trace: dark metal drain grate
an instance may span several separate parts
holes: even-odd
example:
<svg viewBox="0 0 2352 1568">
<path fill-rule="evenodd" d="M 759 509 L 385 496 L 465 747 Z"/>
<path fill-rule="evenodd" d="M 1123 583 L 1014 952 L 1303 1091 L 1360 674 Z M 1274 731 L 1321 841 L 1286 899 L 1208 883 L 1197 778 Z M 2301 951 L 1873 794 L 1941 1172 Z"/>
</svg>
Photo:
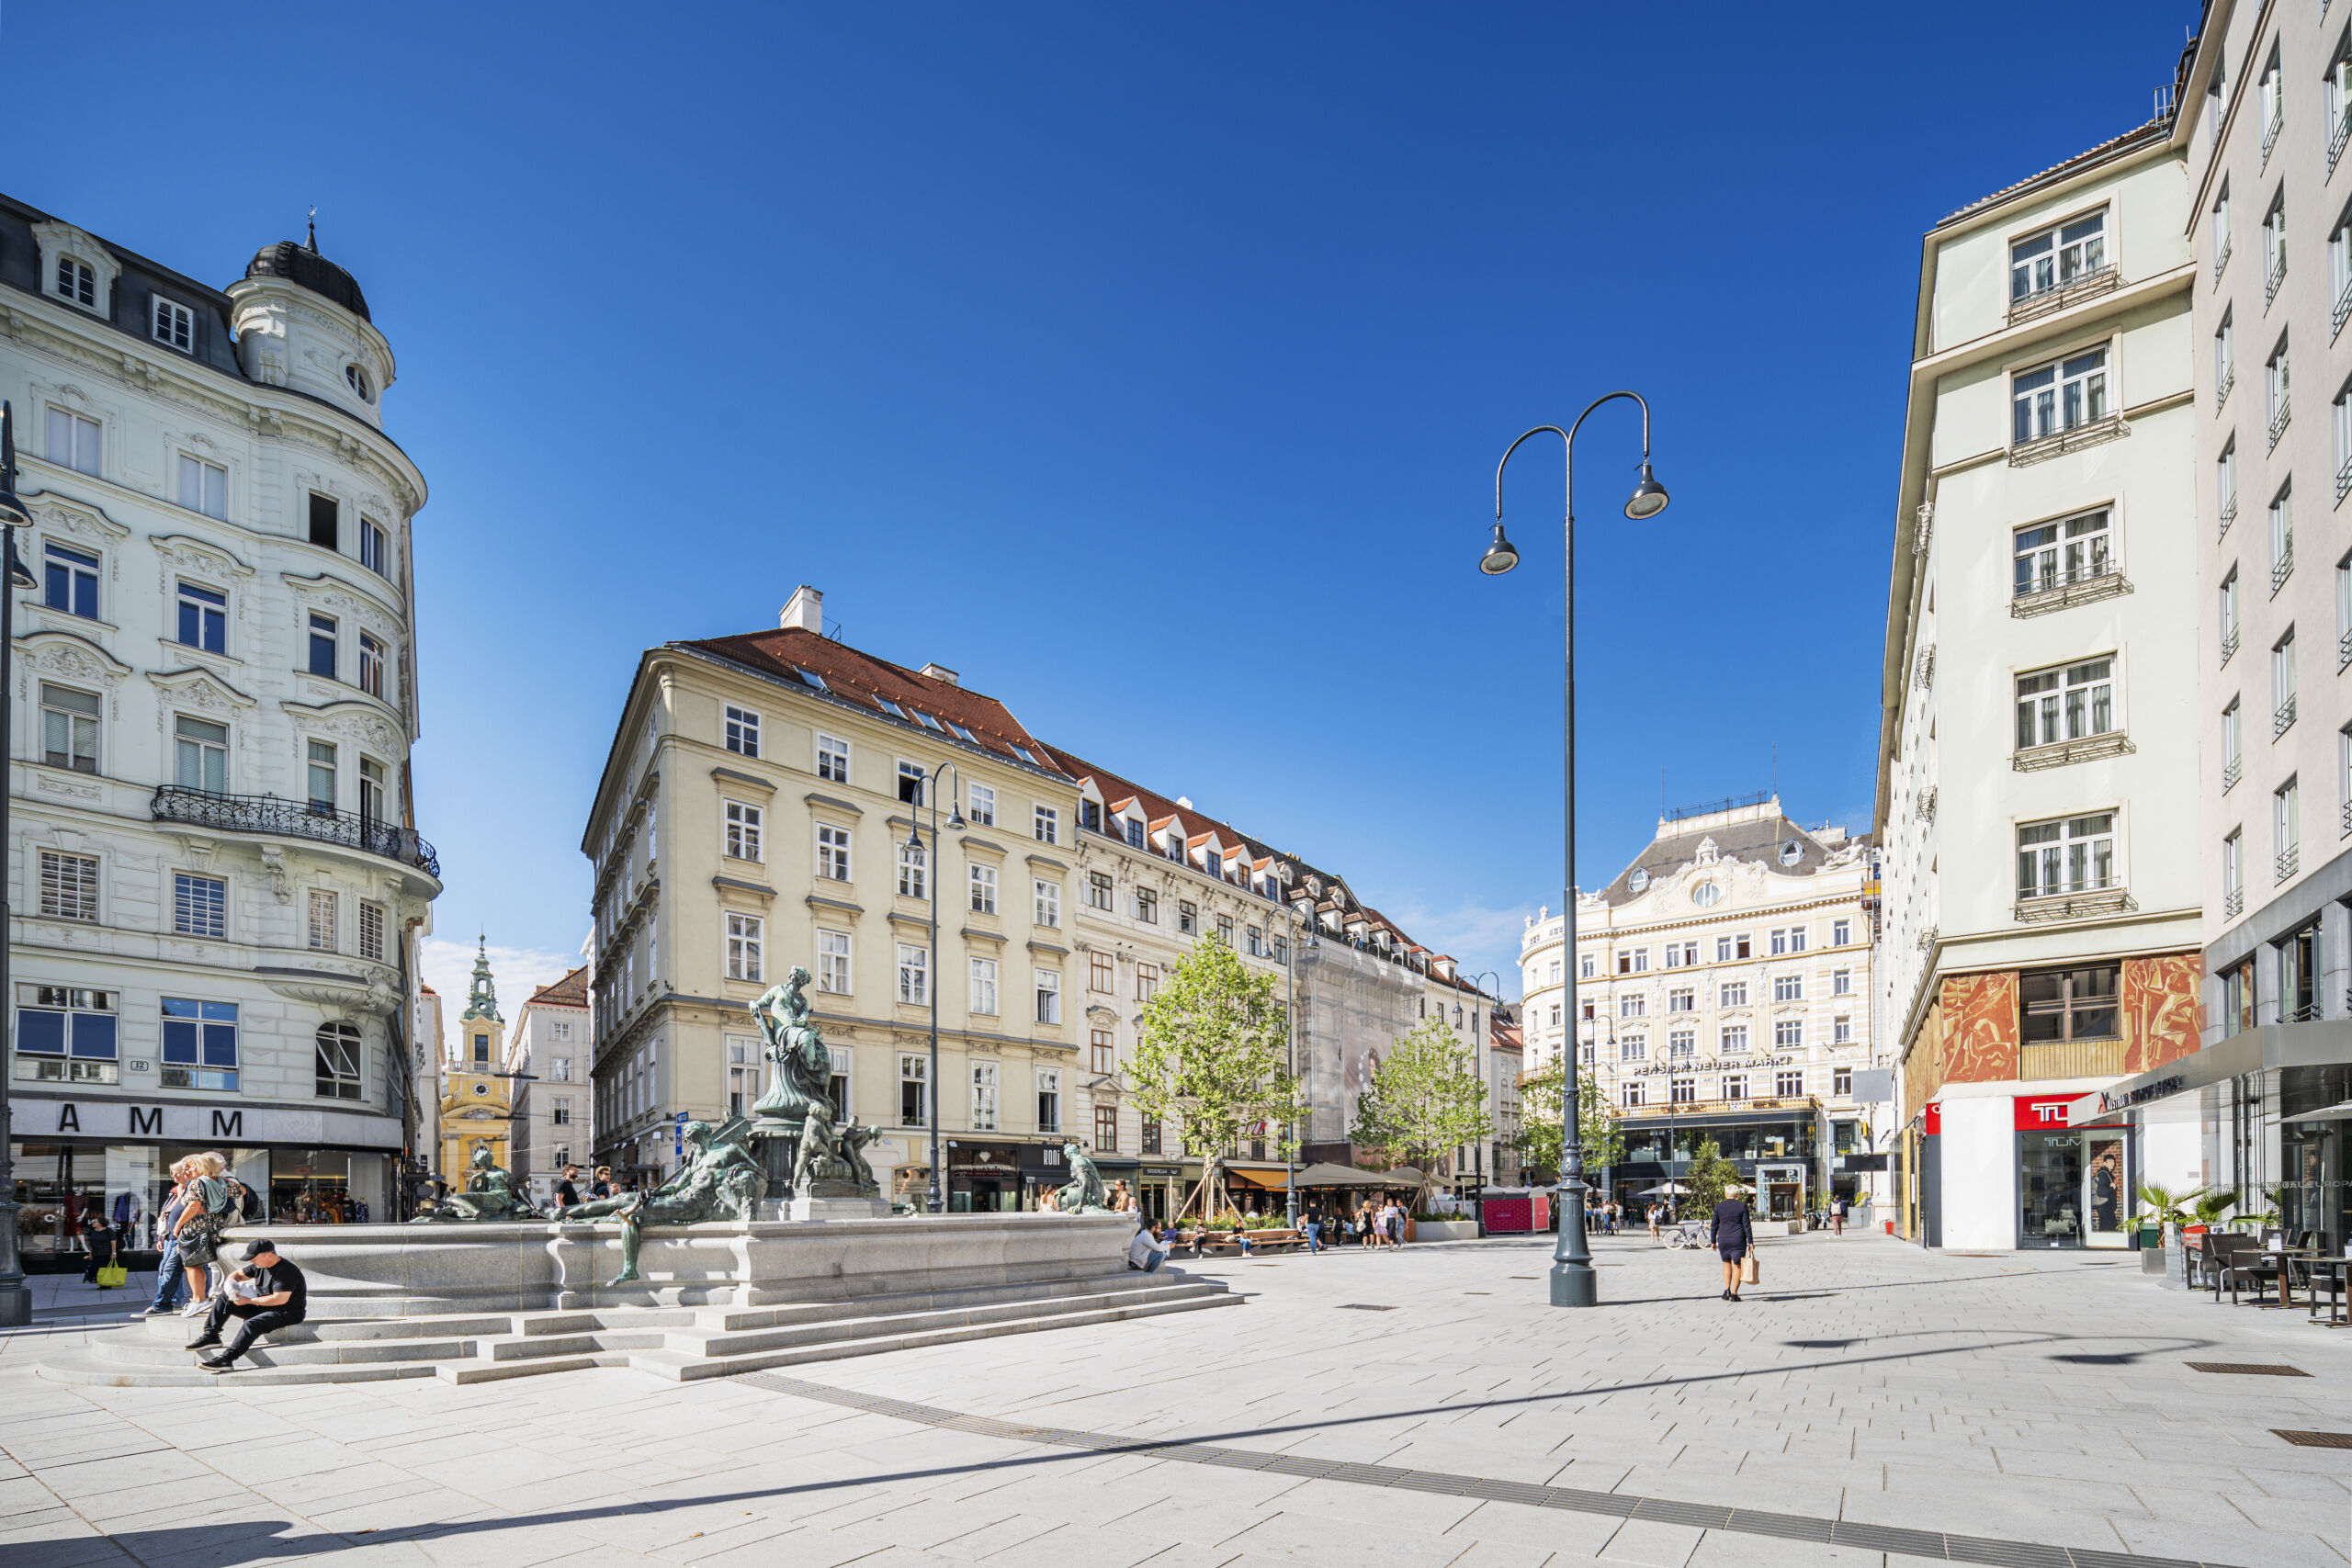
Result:
<svg viewBox="0 0 2352 1568">
<path fill-rule="evenodd" d="M 1359 1310 L 1372 1312 L 1385 1312 L 1397 1310 L 1396 1306 L 1351 1303 L 1339 1303 L 1339 1310 Z"/>
<path fill-rule="evenodd" d="M 2185 1363 L 2192 1370 L 2200 1372 L 2224 1374 L 2299 1377 L 2307 1377 L 2312 1375 L 2290 1365 L 2281 1364 L 2193 1362 Z"/>
<path fill-rule="evenodd" d="M 2296 1446 L 2334 1449 L 2352 1449 L 2352 1433 L 2279 1429 L 2272 1429 L 2275 1435 Z"/>
</svg>

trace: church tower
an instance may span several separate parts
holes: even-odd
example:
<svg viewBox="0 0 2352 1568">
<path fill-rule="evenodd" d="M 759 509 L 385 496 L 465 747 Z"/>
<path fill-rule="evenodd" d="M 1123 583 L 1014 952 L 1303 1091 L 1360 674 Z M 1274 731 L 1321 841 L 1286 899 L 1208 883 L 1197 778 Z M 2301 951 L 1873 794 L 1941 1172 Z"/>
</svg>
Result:
<svg viewBox="0 0 2352 1568">
<path fill-rule="evenodd" d="M 454 1190 L 463 1190 L 476 1147 L 487 1145 L 492 1164 L 512 1169 L 513 1081 L 498 1059 L 504 1021 L 499 1012 L 492 978 L 486 956 L 486 936 L 480 939 L 466 1008 L 458 1021 L 442 1068 L 440 1176 Z"/>
</svg>

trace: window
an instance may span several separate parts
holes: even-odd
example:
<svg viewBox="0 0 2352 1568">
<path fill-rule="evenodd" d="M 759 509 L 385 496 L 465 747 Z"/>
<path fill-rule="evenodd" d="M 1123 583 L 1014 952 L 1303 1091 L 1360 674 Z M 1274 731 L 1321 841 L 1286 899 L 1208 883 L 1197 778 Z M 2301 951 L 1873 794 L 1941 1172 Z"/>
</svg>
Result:
<svg viewBox="0 0 2352 1568">
<path fill-rule="evenodd" d="M 976 1015 L 995 1016 L 999 1013 L 999 979 L 997 960 L 972 957 L 969 962 L 969 1010 Z"/>
<path fill-rule="evenodd" d="M 40 851 L 39 909 L 42 917 L 94 922 L 98 919 L 98 858 L 49 850 Z"/>
<path fill-rule="evenodd" d="M 100 475 L 101 427 L 98 422 L 62 409 L 51 407 L 48 410 L 47 453 L 48 461 L 95 477 Z"/>
<path fill-rule="evenodd" d="M 383 963 L 387 958 L 387 910 L 384 905 L 363 899 L 358 905 L 358 954 L 364 959 Z M 568 1023 L 559 1023 L 554 1026 L 559 1032 L 557 1038 L 569 1038 Z"/>
<path fill-rule="evenodd" d="M 1747 959 L 1752 956 L 1751 940 L 1748 934 L 1741 933 L 1736 936 L 1717 938 L 1715 961 L 1719 963 Z"/>
<path fill-rule="evenodd" d="M 95 694 L 42 682 L 40 686 L 43 760 L 50 766 L 95 774 L 98 770 L 97 747 L 101 700 Z"/>
<path fill-rule="evenodd" d="M 383 645 L 370 634 L 363 632 L 359 637 L 359 686 L 364 693 L 380 698 L 384 695 L 385 650 Z"/>
<path fill-rule="evenodd" d="M 1724 1074 L 1722 1078 L 1722 1098 L 1727 1100 L 1744 1100 L 1747 1096 L 1747 1075 L 1742 1074 Z"/>
<path fill-rule="evenodd" d="M 2015 303 L 2066 286 L 2104 270 L 2107 265 L 2104 230 L 2105 211 L 2101 209 L 2011 244 L 2011 301 Z"/>
<path fill-rule="evenodd" d="M 226 471 L 222 467 L 183 454 L 176 458 L 177 501 L 181 507 L 218 519 L 224 519 Z"/>
<path fill-rule="evenodd" d="M 307 745 L 309 801 L 312 811 L 323 814 L 334 813 L 338 799 L 337 776 L 338 768 L 337 749 L 334 743 L 312 739 Z"/>
<path fill-rule="evenodd" d="M 2268 537 L 2272 588 L 2274 594 L 2292 571 L 2294 537 L 2290 485 L 2281 489 L 2268 508 Z"/>
<path fill-rule="evenodd" d="M 929 1001 L 929 954 L 925 947 L 901 943 L 897 946 L 898 999 L 901 1004 L 922 1005 Z"/>
<path fill-rule="evenodd" d="M 2237 506 L 2237 466 L 2233 435 L 2225 445 L 2217 464 L 2216 478 L 2219 534 L 2224 536 L 2234 519 Z"/>
<path fill-rule="evenodd" d="M 362 566 L 386 578 L 392 576 L 389 565 L 388 537 L 384 529 L 373 521 L 363 516 L 359 528 L 360 558 Z"/>
<path fill-rule="evenodd" d="M 926 804 L 926 771 L 920 763 L 900 760 L 896 764 L 896 781 L 897 799 L 901 803 L 920 807 Z"/>
<path fill-rule="evenodd" d="M 1646 1017 L 1646 998 L 1642 994 L 1622 996 L 1619 999 L 1619 1018 L 1623 1019 Z"/>
<path fill-rule="evenodd" d="M 2260 141 L 2263 161 L 2266 164 L 2276 141 L 2283 117 L 2283 79 L 2275 45 L 2273 54 L 2258 82 Z"/>
<path fill-rule="evenodd" d="M 2107 576 L 2111 572 L 2109 513 L 2103 509 L 2060 521 L 2018 530 L 2015 536 L 2013 595 L 2022 596 Z"/>
<path fill-rule="evenodd" d="M 118 1081 L 118 995 L 110 991 L 21 983 L 17 988 L 15 1076 L 20 1078 L 69 1083 L 113 1083 Z"/>
<path fill-rule="evenodd" d="M 1162 1123 L 1156 1118 L 1143 1117 L 1140 1125 L 1140 1152 L 1148 1155 L 1160 1155 L 1163 1151 Z"/>
<path fill-rule="evenodd" d="M 1289 939 L 1286 934 L 1277 934 L 1272 940 L 1271 948 L 1272 955 L 1276 963 L 1286 965 L 1290 963 Z"/>
<path fill-rule="evenodd" d="M 2229 183 L 2224 179 L 2220 188 L 2211 214 L 2211 239 L 2212 269 L 2217 279 L 2225 267 L 2231 253 Z M 2218 117 L 2214 124 L 2218 132 Z"/>
<path fill-rule="evenodd" d="M 2214 340 L 2216 401 L 2217 408 L 2225 401 L 2234 383 L 2234 341 L 2233 310 L 2225 310 Z"/>
<path fill-rule="evenodd" d="M 1099 802 L 1082 799 L 1079 803 L 1078 825 L 1080 829 L 1100 833 L 1102 829 L 1102 808 Z"/>
<path fill-rule="evenodd" d="M 2329 168 L 2331 173 L 2348 138 L 2352 138 L 2352 47 L 2339 42 L 2338 50 L 2323 77 L 2324 101 L 2329 134 Z"/>
<path fill-rule="evenodd" d="M 1852 922 L 1849 919 L 1836 919 L 1832 924 L 1831 943 L 1833 947 L 1849 945 L 1852 941 Z"/>
<path fill-rule="evenodd" d="M 1057 808 L 1043 805 L 1035 807 L 1034 822 L 1034 835 L 1036 841 L 1049 845 L 1058 843 L 1058 812 Z"/>
<path fill-rule="evenodd" d="M 356 1101 L 362 1098 L 361 1058 L 361 1034 L 356 1025 L 337 1020 L 322 1025 L 314 1034 L 315 1092 L 318 1097 Z M 562 1120 L 569 1120 L 567 1109 Z"/>
<path fill-rule="evenodd" d="M 927 848 L 923 844 L 900 841 L 896 845 L 897 891 L 901 897 L 927 898 Z"/>
<path fill-rule="evenodd" d="M 1135 981 L 1135 999 L 1138 1002 L 1148 1002 L 1156 996 L 1159 975 L 1158 964 L 1139 961 L 1136 965 Z"/>
<path fill-rule="evenodd" d="M 225 794 L 229 732 L 227 726 L 182 716 L 175 716 L 175 782 L 178 787 L 213 794 Z"/>
<path fill-rule="evenodd" d="M 1114 1041 L 1113 1031 L 1097 1029 L 1090 1032 L 1090 1070 L 1098 1075 L 1110 1075 L 1116 1071 Z"/>
<path fill-rule="evenodd" d="M 2299 866 L 2299 787 L 2297 779 L 2291 777 L 2274 793 L 2274 843 L 2276 847 L 2276 879 L 2281 883 L 2295 874 Z"/>
<path fill-rule="evenodd" d="M 1833 1069 L 1833 1095 L 1849 1098 L 1852 1092 L 1852 1068 L 1841 1066 Z"/>
<path fill-rule="evenodd" d="M 1061 1021 L 1060 1008 L 1060 976 L 1057 970 L 1041 968 L 1035 970 L 1035 1021 L 1041 1024 L 1057 1024 Z"/>
<path fill-rule="evenodd" d="M 1215 918 L 1215 928 L 1217 939 L 1228 947 L 1233 946 L 1234 931 L 1234 922 L 1230 916 L 1220 914 Z"/>
<path fill-rule="evenodd" d="M 1802 1000 L 1804 992 L 1803 978 L 1802 975 L 1784 975 L 1775 976 L 1773 981 L 1774 1001 L 1781 1002 Z"/>
<path fill-rule="evenodd" d="M 1742 1024 L 1724 1026 L 1720 1032 L 1720 1050 L 1727 1054 L 1741 1054 L 1748 1051 L 1749 1034 L 1747 1026 Z"/>
<path fill-rule="evenodd" d="M 338 895 L 331 890 L 314 888 L 308 890 L 307 904 L 306 945 L 312 950 L 336 952 L 339 921 Z"/>
<path fill-rule="evenodd" d="M 1792 1070 L 1781 1070 L 1776 1073 L 1775 1085 L 1775 1095 L 1781 1098 L 1792 1098 L 1804 1095 L 1804 1076 L 1801 1069 Z"/>
<path fill-rule="evenodd" d="M 332 551 L 339 551 L 339 502 L 334 497 L 312 492 L 308 496 L 308 521 L 310 544 Z"/>
<path fill-rule="evenodd" d="M 2222 879 L 2224 895 L 2224 919 L 2233 919 L 2244 909 L 2244 868 L 2242 830 L 2233 830 L 2222 841 Z"/>
<path fill-rule="evenodd" d="M 730 800 L 723 802 L 724 826 L 724 852 L 727 857 L 757 863 L 763 859 L 762 841 L 763 811 L 761 807 Z"/>
<path fill-rule="evenodd" d="M 1179 900 L 1177 928 L 1179 935 L 1193 936 L 1198 934 L 1198 916 L 1196 905 L 1190 900 Z"/>
<path fill-rule="evenodd" d="M 1852 970 L 1841 967 L 1832 973 L 1832 996 L 1850 995 L 1852 991 Z"/>
<path fill-rule="evenodd" d="M 994 916 L 997 912 L 998 869 L 992 866 L 972 863 L 968 867 L 968 890 L 969 908 L 975 913 Z"/>
<path fill-rule="evenodd" d="M 176 872 L 174 877 L 174 931 L 179 934 L 219 939 L 226 937 L 226 885 L 223 879 Z"/>
<path fill-rule="evenodd" d="M 1621 1105 L 1625 1108 L 1639 1108 L 1645 1103 L 1645 1086 L 1639 1079 L 1623 1084 L 1621 1088 Z"/>
<path fill-rule="evenodd" d="M 996 792 L 993 787 L 976 784 L 969 786 L 970 802 L 967 818 L 975 826 L 983 827 L 993 826 L 995 819 Z"/>
<path fill-rule="evenodd" d="M 820 991 L 846 996 L 852 992 L 851 936 L 848 932 L 820 928 L 817 932 L 819 964 L 817 979 Z"/>
<path fill-rule="evenodd" d="M 1147 829 L 1144 821 L 1139 818 L 1124 818 L 1123 823 L 1124 839 L 1132 848 L 1144 848 Z"/>
<path fill-rule="evenodd" d="M 1669 1080 L 1669 1101 L 1676 1104 L 1694 1103 L 1696 1100 L 1695 1078 L 1689 1077 L 1675 1077 Z"/>
<path fill-rule="evenodd" d="M 1774 1024 L 1774 1043 L 1776 1049 L 1783 1050 L 1803 1048 L 1804 1041 L 1804 1024 L 1802 1020 L 1777 1020 Z"/>
<path fill-rule="evenodd" d="M 1245 947 L 1250 955 L 1262 957 L 1269 955 L 1269 951 L 1265 943 L 1262 929 L 1255 924 L 1247 927 L 1245 931 Z"/>
<path fill-rule="evenodd" d="M 901 1053 L 899 1057 L 900 1089 L 899 1123 L 907 1127 L 923 1127 L 929 1125 L 928 1104 L 928 1061 L 923 1055 Z"/>
<path fill-rule="evenodd" d="M 970 1125 L 974 1131 L 994 1131 L 998 1125 L 998 1065 L 994 1063 L 973 1063 L 971 1066 Z"/>
<path fill-rule="evenodd" d="M 49 608 L 94 621 L 99 615 L 98 585 L 100 562 L 96 555 L 51 542 L 44 547 L 45 564 L 44 605 Z"/>
<path fill-rule="evenodd" d="M 821 824 L 817 827 L 818 876 L 845 883 L 851 880 L 851 830 Z"/>
<path fill-rule="evenodd" d="M 1036 878 L 1033 883 L 1033 919 L 1035 925 L 1042 927 L 1057 927 L 1059 919 L 1059 883 Z"/>
<path fill-rule="evenodd" d="M 338 624 L 335 618 L 313 612 L 308 616 L 308 672 L 315 676 L 333 680 L 336 674 Z"/>
<path fill-rule="evenodd" d="M 2271 651 L 2271 679 L 2274 699 L 2274 739 L 2293 724 L 2296 715 L 2296 687 L 2294 656 L 2294 630 L 2290 626 Z"/>
<path fill-rule="evenodd" d="M 225 653 L 225 616 L 226 598 L 225 593 L 183 581 L 177 586 L 177 641 L 183 645 L 216 653 Z M 380 695 L 380 673 L 379 670 L 377 694 Z"/>
<path fill-rule="evenodd" d="M 1088 875 L 1086 893 L 1088 907 L 1106 912 L 1114 908 L 1114 888 L 1112 877 L 1103 872 L 1090 872 Z"/>
<path fill-rule="evenodd" d="M 1138 886 L 1134 893 L 1134 915 L 1137 920 L 1146 923 L 1157 923 L 1159 904 L 1157 891 Z"/>
<path fill-rule="evenodd" d="M 1094 1146 L 1099 1153 L 1118 1153 L 1117 1111 L 1115 1106 L 1099 1105 L 1094 1108 Z"/>
<path fill-rule="evenodd" d="M 571 1099 L 565 1096 L 553 1096 L 550 1104 L 550 1122 L 552 1125 L 570 1125 L 571 1122 Z"/>
<path fill-rule="evenodd" d="M 2119 991 L 2120 965 L 2109 964 L 2053 971 L 2028 972 L 2019 976 L 2021 1038 L 2025 1043 L 2117 1038 L 2120 1032 Z"/>
<path fill-rule="evenodd" d="M 155 341 L 183 352 L 192 352 L 194 319 L 192 311 L 185 306 L 159 296 L 152 296 L 151 334 Z"/>
<path fill-rule="evenodd" d="M 2021 826 L 2018 830 L 2018 897 L 2025 899 L 2092 892 L 2119 885 L 2114 861 L 2114 813 L 2103 812 Z"/>
<path fill-rule="evenodd" d="M 2110 733 L 2115 728 L 2110 658 L 2102 658 L 2020 676 L 2017 682 L 2017 745 L 2019 751 Z"/>
<path fill-rule="evenodd" d="M 1807 942 L 1807 931 L 1804 927 L 1775 928 L 1769 935 L 1770 955 L 1778 956 L 1805 952 Z"/>
<path fill-rule="evenodd" d="M 1627 1063 L 1641 1062 L 1646 1059 L 1646 1037 L 1630 1034 L 1619 1042 L 1620 1061 Z"/>
<path fill-rule="evenodd" d="M 2104 346 L 2013 377 L 2013 444 L 2023 445 L 2101 419 L 2107 414 L 2107 350 Z"/>
<path fill-rule="evenodd" d="M 1849 1015 L 1838 1015 L 1833 1020 L 1832 1043 L 1851 1043 L 1853 1037 L 1851 1019 Z"/>
<path fill-rule="evenodd" d="M 820 732 L 815 736 L 816 771 L 820 779 L 846 784 L 849 778 L 849 744 L 846 740 Z M 756 721 L 754 717 L 752 728 L 756 744 Z"/>
<path fill-rule="evenodd" d="M 760 716 L 755 712 L 730 705 L 723 706 L 724 750 L 750 758 L 760 757 Z"/>
<path fill-rule="evenodd" d="M 1090 954 L 1090 990 L 1105 995 L 1114 994 L 1115 989 L 1115 971 L 1112 954 L 1097 950 Z"/>
<path fill-rule="evenodd" d="M 2240 583 L 2237 570 L 2233 565 L 2226 573 L 2219 590 L 2220 664 L 2225 667 L 2238 648 L 2241 635 L 2240 614 Z"/>
<path fill-rule="evenodd" d="M 55 282 L 56 294 L 71 302 L 91 309 L 96 309 L 95 274 L 88 265 L 75 258 L 61 255 L 58 260 Z"/>
<path fill-rule="evenodd" d="M 1036 1069 L 1037 1131 L 1042 1134 L 1060 1132 L 1060 1072 L 1056 1069 Z"/>
<path fill-rule="evenodd" d="M 1695 993 L 1692 987 L 1681 987 L 1668 991 L 1668 1010 L 1669 1013 L 1695 1011 Z"/>
<path fill-rule="evenodd" d="M 2274 299 L 2286 269 L 2286 258 L 2282 191 L 2265 218 L 2262 229 L 2263 258 L 2266 300 Z"/>
<path fill-rule="evenodd" d="M 763 919 L 759 917 L 729 912 L 726 917 L 726 973 L 729 979 L 755 982 L 763 980 Z"/>
<path fill-rule="evenodd" d="M 1668 1036 L 1669 1055 L 1671 1058 L 1688 1058 L 1695 1055 L 1695 1030 L 1684 1029 L 1671 1032 Z"/>
<path fill-rule="evenodd" d="M 1724 983 L 1720 987 L 1719 1006 L 1724 1008 L 1743 1007 L 1748 1005 L 1748 987 L 1746 981 Z"/>
<path fill-rule="evenodd" d="M 2283 338 L 2266 366 L 2267 413 L 2269 444 L 2274 446 L 2290 422 L 2290 367 L 2287 344 Z"/>
<path fill-rule="evenodd" d="M 238 1010 L 236 1004 L 169 998 L 161 998 L 163 1087 L 234 1092 L 238 1087 Z"/>
</svg>

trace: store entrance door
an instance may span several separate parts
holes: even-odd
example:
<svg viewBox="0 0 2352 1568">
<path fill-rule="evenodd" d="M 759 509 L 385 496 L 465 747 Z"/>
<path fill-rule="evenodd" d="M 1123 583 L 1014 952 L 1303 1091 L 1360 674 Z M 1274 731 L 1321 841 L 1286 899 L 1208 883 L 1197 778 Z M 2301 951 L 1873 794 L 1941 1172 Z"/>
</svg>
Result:
<svg viewBox="0 0 2352 1568">
<path fill-rule="evenodd" d="M 1760 1217 L 1772 1220 L 1796 1220 L 1804 1215 L 1805 1190 L 1804 1168 L 1800 1165 L 1759 1165 L 1757 1168 L 1757 1180 L 1762 1201 Z"/>
<path fill-rule="evenodd" d="M 2083 1241 L 2089 1247 L 2122 1248 L 2128 1245 L 2125 1224 L 2129 1210 L 2128 1196 L 2126 1134 L 2121 1129 L 2087 1131 L 2084 1136 L 2084 1168 L 2081 1212 L 2087 1217 Z"/>
</svg>

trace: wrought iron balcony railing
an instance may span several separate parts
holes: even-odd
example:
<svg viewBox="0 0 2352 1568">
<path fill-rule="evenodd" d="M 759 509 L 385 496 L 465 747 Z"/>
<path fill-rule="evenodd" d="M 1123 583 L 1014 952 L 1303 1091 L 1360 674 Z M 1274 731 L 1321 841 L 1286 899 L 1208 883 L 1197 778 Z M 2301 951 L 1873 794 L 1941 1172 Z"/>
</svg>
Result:
<svg viewBox="0 0 2352 1568">
<path fill-rule="evenodd" d="M 2295 723 L 2297 715 L 2297 698 L 2290 694 L 2278 704 L 2274 712 L 2274 739 L 2282 735 Z"/>
<path fill-rule="evenodd" d="M 2274 251 L 2271 254 L 2272 265 L 2266 272 L 2265 282 L 2266 307 L 2275 301 L 2276 296 L 2283 281 L 2284 274 L 2287 269 L 2284 254 Z"/>
<path fill-rule="evenodd" d="M 2225 795 L 2234 788 L 2243 777 L 2243 762 L 2241 758 L 2233 757 L 2224 764 L 2222 773 L 2222 793 Z"/>
<path fill-rule="evenodd" d="M 2327 159 L 2328 173 L 2331 176 L 2348 141 L 2352 140 L 2352 106 L 2347 106 L 2346 111 L 2339 117 L 2330 137 Z"/>
<path fill-rule="evenodd" d="M 2217 382 L 2215 398 L 2217 410 L 2223 406 L 2234 385 L 2234 368 L 2231 366 L 2224 366 Z"/>
<path fill-rule="evenodd" d="M 2242 637 L 2238 628 L 2233 627 L 2222 636 L 2220 649 L 2220 665 L 2225 668 L 2240 647 Z"/>
<path fill-rule="evenodd" d="M 413 830 L 384 820 L 277 796 L 222 794 L 167 784 L 157 790 L 150 808 L 154 820 L 184 823 L 227 831 L 248 832 L 310 840 L 360 851 L 401 862 L 438 878 L 441 873 L 435 849 Z"/>
<path fill-rule="evenodd" d="M 2352 319 L 2352 279 L 2347 279 L 2346 286 L 2339 294 L 2332 309 L 2331 342 L 2340 333 L 2346 321 Z"/>
<path fill-rule="evenodd" d="M 2218 537 L 2224 538 L 2233 523 L 2237 513 L 2237 499 L 2233 494 L 2222 506 L 2219 515 Z"/>
<path fill-rule="evenodd" d="M 2067 308 L 2080 300 L 2118 288 L 2120 285 L 2120 274 L 2113 265 L 2103 265 L 2014 300 L 2007 310 L 2007 324 L 2014 325 Z"/>
<path fill-rule="evenodd" d="M 2213 277 L 2217 284 L 2225 270 L 2232 254 L 2231 242 L 2228 237 L 2224 236 L 2221 249 L 2213 263 Z"/>
<path fill-rule="evenodd" d="M 2294 559 L 2292 544 L 2290 538 L 2282 545 L 2278 558 L 2275 560 L 2270 574 L 2271 592 L 2274 597 L 2293 573 Z"/>
<path fill-rule="evenodd" d="M 2275 863 L 2276 881 L 2282 884 L 2296 874 L 2299 865 L 2299 845 L 2291 845 L 2277 852 Z"/>
<path fill-rule="evenodd" d="M 2268 422 L 2267 432 L 2268 447 L 2274 449 L 2290 423 L 2290 403 L 2289 394 L 2282 390 L 2278 395 L 2276 407 Z"/>
<path fill-rule="evenodd" d="M 2225 895 L 2224 907 L 2224 920 L 2236 919 L 2244 910 L 2244 889 L 2232 889 Z"/>
<path fill-rule="evenodd" d="M 2262 168 L 2267 169 L 2267 161 L 2277 142 L 2283 121 L 2283 114 L 2274 114 L 2263 128 L 2260 141 L 2260 156 Z"/>
</svg>

